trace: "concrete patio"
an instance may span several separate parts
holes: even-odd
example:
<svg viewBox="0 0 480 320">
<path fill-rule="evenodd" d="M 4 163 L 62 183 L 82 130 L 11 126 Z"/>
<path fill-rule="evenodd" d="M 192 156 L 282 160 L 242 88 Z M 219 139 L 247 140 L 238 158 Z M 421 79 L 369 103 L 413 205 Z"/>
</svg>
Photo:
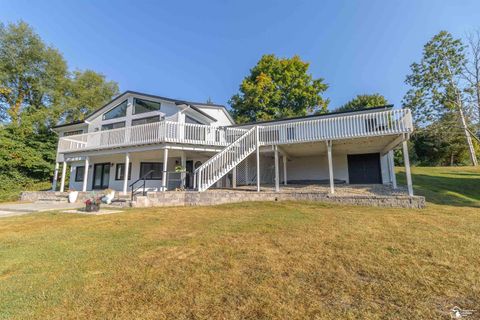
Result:
<svg viewBox="0 0 480 320">
<path fill-rule="evenodd" d="M 61 202 L 57 203 L 37 202 L 11 202 L 7 203 L 0 203 L 0 217 L 6 217 L 22 215 L 31 213 L 51 211 L 55 211 L 73 209 L 79 208 L 85 205 L 81 202 L 73 203 Z"/>
</svg>

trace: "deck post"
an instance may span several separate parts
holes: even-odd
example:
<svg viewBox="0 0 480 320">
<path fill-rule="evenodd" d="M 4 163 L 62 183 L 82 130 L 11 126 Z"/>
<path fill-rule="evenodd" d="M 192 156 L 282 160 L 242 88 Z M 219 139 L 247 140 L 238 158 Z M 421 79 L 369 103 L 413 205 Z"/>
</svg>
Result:
<svg viewBox="0 0 480 320">
<path fill-rule="evenodd" d="M 56 162 L 55 165 L 54 173 L 52 183 L 52 191 L 56 191 L 58 177 L 59 163 L 60 162 Z"/>
<path fill-rule="evenodd" d="M 391 180 L 392 186 L 393 189 L 397 189 L 397 183 L 395 174 L 394 163 L 394 157 L 393 150 L 390 150 L 388 153 L 388 158 L 390 173 Z"/>
<path fill-rule="evenodd" d="M 162 192 L 165 192 L 167 189 L 167 177 L 168 159 L 168 150 L 166 147 L 164 150 L 163 164 L 162 179 Z"/>
<path fill-rule="evenodd" d="M 186 188 L 186 155 L 185 151 L 182 151 L 181 154 L 181 163 L 182 171 L 180 175 L 181 175 L 181 187 Z"/>
<path fill-rule="evenodd" d="M 61 179 L 60 192 L 64 192 L 65 183 L 66 173 L 67 163 L 65 160 L 62 165 L 62 174 Z"/>
<path fill-rule="evenodd" d="M 279 174 L 279 162 L 278 147 L 276 144 L 274 147 L 275 171 L 275 191 L 278 192 L 280 191 L 279 185 L 280 181 Z"/>
<path fill-rule="evenodd" d="M 257 183 L 257 192 L 260 192 L 260 169 L 260 154 L 259 135 L 259 128 L 260 127 L 256 126 L 256 159 Z"/>
<path fill-rule="evenodd" d="M 232 170 L 232 188 L 236 188 L 237 186 L 237 167 L 235 166 Z"/>
<path fill-rule="evenodd" d="M 329 140 L 327 142 L 327 153 L 328 161 L 329 175 L 330 193 L 333 194 L 334 194 L 334 178 L 333 169 L 332 150 L 332 142 L 333 141 Z"/>
<path fill-rule="evenodd" d="M 411 174 L 409 158 L 407 141 L 406 140 L 402 142 L 403 151 L 404 161 L 406 176 L 408 192 L 409 196 L 413 196 L 413 190 Z"/>
<path fill-rule="evenodd" d="M 84 177 L 83 178 L 82 192 L 86 192 L 87 190 L 88 170 L 89 172 L 89 159 L 88 155 L 85 159 Z"/>
<path fill-rule="evenodd" d="M 283 171 L 284 185 L 287 185 L 287 158 L 284 153 L 282 158 L 283 162 Z"/>
<path fill-rule="evenodd" d="M 125 195 L 127 194 L 128 184 L 129 169 L 130 159 L 129 153 L 126 153 L 125 156 L 124 176 L 123 190 L 123 194 Z"/>
</svg>

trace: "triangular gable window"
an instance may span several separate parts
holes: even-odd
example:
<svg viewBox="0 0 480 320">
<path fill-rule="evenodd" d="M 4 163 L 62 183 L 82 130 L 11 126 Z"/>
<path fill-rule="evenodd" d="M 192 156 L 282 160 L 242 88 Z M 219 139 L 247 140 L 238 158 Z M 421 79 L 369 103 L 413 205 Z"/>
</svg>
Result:
<svg viewBox="0 0 480 320">
<path fill-rule="evenodd" d="M 103 120 L 108 120 L 117 118 L 124 117 L 126 116 L 127 104 L 127 100 L 125 100 L 125 101 L 113 108 L 107 112 L 103 115 Z"/>
</svg>

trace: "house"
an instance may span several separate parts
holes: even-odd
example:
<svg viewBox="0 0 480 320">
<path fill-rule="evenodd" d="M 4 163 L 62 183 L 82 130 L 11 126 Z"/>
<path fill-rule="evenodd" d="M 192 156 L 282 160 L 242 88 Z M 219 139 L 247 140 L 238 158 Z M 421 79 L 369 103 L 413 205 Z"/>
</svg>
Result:
<svg viewBox="0 0 480 320">
<path fill-rule="evenodd" d="M 409 109 L 393 109 L 391 105 L 351 112 L 342 112 L 236 125 L 224 106 L 214 104 L 190 102 L 142 93 L 127 91 L 86 117 L 84 121 L 58 125 L 52 129 L 60 135 L 52 190 L 57 190 L 58 169 L 63 164 L 59 191 L 65 191 L 65 177 L 69 173 L 69 189 L 84 191 L 110 188 L 126 195 L 137 189 L 155 192 L 184 188 L 202 192 L 212 188 L 236 188 L 249 185 L 259 191 L 262 185 L 270 185 L 276 191 L 289 184 L 326 184 L 331 194 L 335 192 L 335 184 L 381 184 L 397 188 L 394 172 L 393 150 L 401 145 L 403 149 L 409 196 L 413 195 L 408 156 L 407 141 L 413 129 L 411 114 Z"/>
</svg>

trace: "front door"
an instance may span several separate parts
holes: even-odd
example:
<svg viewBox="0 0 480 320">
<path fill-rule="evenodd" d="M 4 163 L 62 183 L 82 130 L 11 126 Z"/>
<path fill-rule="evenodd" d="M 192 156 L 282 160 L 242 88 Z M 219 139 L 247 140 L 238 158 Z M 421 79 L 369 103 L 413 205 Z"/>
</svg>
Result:
<svg viewBox="0 0 480 320">
<path fill-rule="evenodd" d="M 365 154 L 347 155 L 348 162 L 349 184 L 381 184 L 382 182 L 380 162 L 380 153 L 372 153 L 370 154 Z"/>
<path fill-rule="evenodd" d="M 186 174 L 186 188 L 188 189 L 192 189 L 193 187 L 193 170 L 194 172 L 193 165 L 193 160 L 190 160 L 186 161 L 186 168 L 185 168 L 187 173 Z"/>
<path fill-rule="evenodd" d="M 94 164 L 93 179 L 93 184 L 92 189 L 107 189 L 109 185 L 110 164 L 108 163 L 100 163 L 98 164 Z"/>
</svg>

